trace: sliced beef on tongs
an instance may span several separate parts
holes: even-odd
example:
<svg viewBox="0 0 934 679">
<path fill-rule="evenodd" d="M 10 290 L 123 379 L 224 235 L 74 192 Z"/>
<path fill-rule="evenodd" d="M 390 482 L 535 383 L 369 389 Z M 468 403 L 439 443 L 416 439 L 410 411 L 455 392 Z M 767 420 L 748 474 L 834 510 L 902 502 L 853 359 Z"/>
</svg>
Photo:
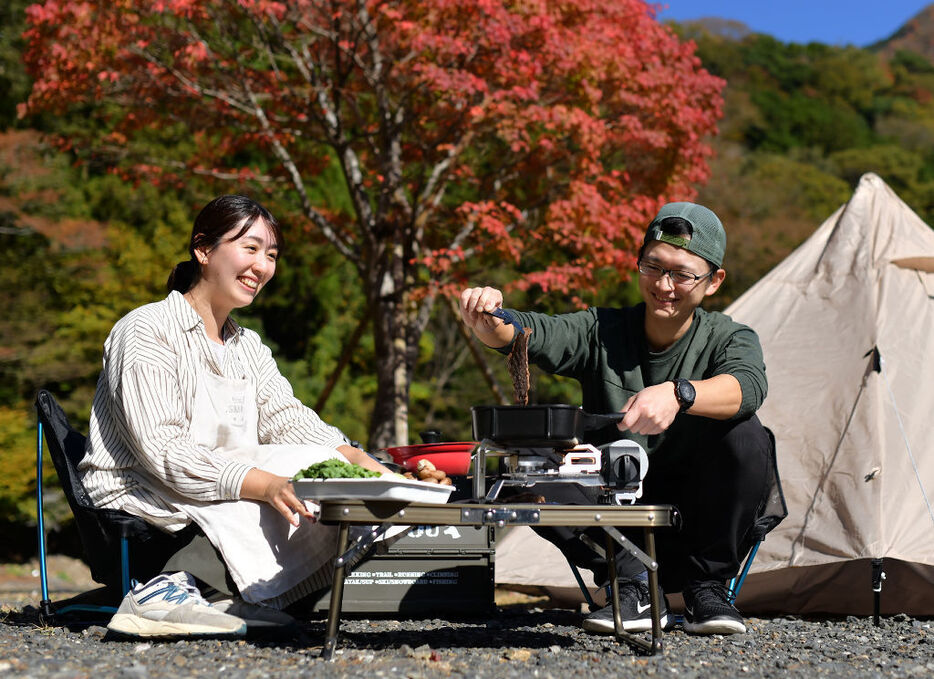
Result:
<svg viewBox="0 0 934 679">
<path fill-rule="evenodd" d="M 507 368 L 513 381 L 514 393 L 514 400 L 517 405 L 527 405 L 530 386 L 530 374 L 528 358 L 528 343 L 532 328 L 523 328 L 520 333 L 515 339 L 513 346 L 507 358 Z"/>
<path fill-rule="evenodd" d="M 510 324 L 516 327 L 519 332 L 515 339 L 511 350 L 507 357 L 507 369 L 513 381 L 514 393 L 514 400 L 517 405 L 527 405 L 530 386 L 530 375 L 528 359 L 528 343 L 532 328 L 524 328 L 517 323 L 515 317 L 509 312 L 500 308 L 488 313 L 501 319 L 506 324 Z"/>
</svg>

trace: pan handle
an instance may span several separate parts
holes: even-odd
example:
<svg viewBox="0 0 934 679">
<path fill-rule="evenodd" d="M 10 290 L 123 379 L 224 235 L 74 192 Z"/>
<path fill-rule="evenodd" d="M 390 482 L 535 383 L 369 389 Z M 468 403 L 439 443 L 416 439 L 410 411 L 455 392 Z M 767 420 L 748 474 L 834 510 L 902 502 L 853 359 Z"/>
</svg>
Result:
<svg viewBox="0 0 934 679">
<path fill-rule="evenodd" d="M 593 414 L 584 412 L 581 422 L 583 430 L 588 431 L 599 429 L 611 423 L 618 423 L 626 413 L 620 412 L 605 414 Z"/>
</svg>

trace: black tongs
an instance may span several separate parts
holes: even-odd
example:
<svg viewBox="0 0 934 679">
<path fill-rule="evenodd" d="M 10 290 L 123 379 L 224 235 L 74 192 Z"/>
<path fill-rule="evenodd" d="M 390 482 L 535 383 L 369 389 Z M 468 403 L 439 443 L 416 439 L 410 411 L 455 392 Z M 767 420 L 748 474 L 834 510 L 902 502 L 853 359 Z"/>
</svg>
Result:
<svg viewBox="0 0 934 679">
<path fill-rule="evenodd" d="M 492 312 L 484 311 L 483 313 L 499 318 L 507 325 L 512 325 L 517 329 L 519 334 L 524 334 L 524 328 L 517 321 L 513 314 L 501 308 L 495 308 Z"/>
</svg>

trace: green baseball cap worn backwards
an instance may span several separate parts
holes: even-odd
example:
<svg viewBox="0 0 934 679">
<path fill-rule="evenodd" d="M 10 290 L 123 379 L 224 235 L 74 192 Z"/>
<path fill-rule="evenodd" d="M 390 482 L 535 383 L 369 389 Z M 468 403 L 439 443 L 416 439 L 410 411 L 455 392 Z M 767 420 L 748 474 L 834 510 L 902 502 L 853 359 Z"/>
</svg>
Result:
<svg viewBox="0 0 934 679">
<path fill-rule="evenodd" d="M 726 239 L 725 231 L 720 220 L 714 212 L 703 206 L 688 202 L 673 202 L 663 206 L 648 227 L 644 239 L 644 245 L 654 241 L 665 242 L 693 253 L 721 268 L 725 251 Z M 669 217 L 679 217 L 686 220 L 692 225 L 693 235 L 689 238 L 667 234 L 660 229 L 660 222 Z"/>
</svg>

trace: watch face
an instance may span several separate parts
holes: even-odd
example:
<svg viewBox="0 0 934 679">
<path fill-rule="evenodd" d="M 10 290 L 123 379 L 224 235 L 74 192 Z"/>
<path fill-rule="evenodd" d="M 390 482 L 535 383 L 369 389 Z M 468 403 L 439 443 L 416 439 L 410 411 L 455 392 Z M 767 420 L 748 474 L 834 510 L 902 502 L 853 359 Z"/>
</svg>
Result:
<svg viewBox="0 0 934 679">
<path fill-rule="evenodd" d="M 693 386 L 689 381 L 680 378 L 676 383 L 678 400 L 679 400 L 682 406 L 682 410 L 685 410 L 693 404 L 695 398 L 696 392 Z"/>
</svg>

